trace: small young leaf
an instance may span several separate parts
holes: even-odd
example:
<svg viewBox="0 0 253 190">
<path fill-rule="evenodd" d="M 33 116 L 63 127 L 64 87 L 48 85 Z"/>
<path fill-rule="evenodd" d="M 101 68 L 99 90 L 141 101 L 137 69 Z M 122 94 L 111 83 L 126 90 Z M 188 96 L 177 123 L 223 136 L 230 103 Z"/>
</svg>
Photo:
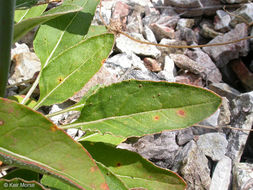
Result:
<svg viewBox="0 0 253 190">
<path fill-rule="evenodd" d="M 21 168 L 29 169 L 44 174 L 50 174 L 75 186 L 81 189 L 87 189 L 87 190 L 95 188 L 103 190 L 106 185 L 105 179 L 99 170 L 96 164 L 90 155 L 83 147 L 41 114 L 23 105 L 8 99 L 0 98 L 0 160 L 9 165 L 17 166 Z"/>
<path fill-rule="evenodd" d="M 132 80 L 114 84 L 107 87 L 101 88 L 87 100 L 79 118 L 75 123 L 62 128 L 75 127 L 80 127 L 84 130 L 98 130 L 104 133 L 108 132 L 118 136 L 126 137 L 135 136 L 141 136 L 147 134 L 157 133 L 164 130 L 181 129 L 192 125 L 199 122 L 208 117 L 216 111 L 221 103 L 221 98 L 210 91 L 197 87 L 175 83 L 162 82 L 140 81 Z"/>
<path fill-rule="evenodd" d="M 175 173 L 171 171 L 157 167 L 152 163 L 146 160 L 136 153 L 121 149 L 117 149 L 115 146 L 104 143 L 98 143 L 85 141 L 81 143 L 91 154 L 96 161 L 101 163 L 113 173 L 117 177 L 122 181 L 130 188 L 136 188 L 140 187 L 145 188 L 149 190 L 166 190 L 164 189 L 173 190 L 181 190 L 185 189 L 186 185 L 182 178 L 181 178 Z"/>
</svg>

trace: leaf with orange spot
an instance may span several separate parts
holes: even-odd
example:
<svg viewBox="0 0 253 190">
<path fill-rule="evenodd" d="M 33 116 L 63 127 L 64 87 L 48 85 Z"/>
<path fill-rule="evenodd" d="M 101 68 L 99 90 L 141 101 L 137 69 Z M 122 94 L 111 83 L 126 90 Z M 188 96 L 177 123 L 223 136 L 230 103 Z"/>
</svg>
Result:
<svg viewBox="0 0 253 190">
<path fill-rule="evenodd" d="M 97 162 L 100 169 L 100 165 L 102 165 L 110 171 L 129 188 L 143 188 L 149 190 L 183 190 L 187 187 L 183 179 L 175 173 L 169 170 L 163 169 L 156 166 L 154 164 L 140 156 L 139 154 L 126 150 L 117 148 L 113 145 L 98 142 L 91 146 L 89 141 L 83 141 L 82 144 L 91 154 L 92 156 Z M 113 188 L 109 188 L 113 190 L 118 190 L 118 188 Z M 107 182 L 110 187 L 110 182 L 109 184 L 107 180 Z"/>
<path fill-rule="evenodd" d="M 158 133 L 165 130 L 172 130 L 185 128 L 195 124 L 212 115 L 217 110 L 221 103 L 221 98 L 214 93 L 208 90 L 194 86 L 176 83 L 161 82 L 143 81 L 132 80 L 114 84 L 109 86 L 100 88 L 87 99 L 79 118 L 75 123 L 65 126 L 62 128 L 80 127 L 84 130 L 99 131 L 103 134 L 108 133 L 126 138 L 132 136 L 142 136 L 148 134 Z"/>
<path fill-rule="evenodd" d="M 18 167 L 28 169 L 44 174 L 50 174 L 55 177 L 65 181 L 75 187 L 88 190 L 95 186 L 96 188 L 101 190 L 101 184 L 106 183 L 104 176 L 99 169 L 94 170 L 91 168 L 97 168 L 96 164 L 89 153 L 80 144 L 76 142 L 61 129 L 60 129 L 44 116 L 40 113 L 32 110 L 28 107 L 8 99 L 0 98 L 0 121 L 4 121 L 3 125 L 0 126 L 0 160 L 9 165 L 17 166 Z M 10 109 L 15 111 L 8 113 Z M 93 172 L 86 172 L 93 170 Z"/>
</svg>

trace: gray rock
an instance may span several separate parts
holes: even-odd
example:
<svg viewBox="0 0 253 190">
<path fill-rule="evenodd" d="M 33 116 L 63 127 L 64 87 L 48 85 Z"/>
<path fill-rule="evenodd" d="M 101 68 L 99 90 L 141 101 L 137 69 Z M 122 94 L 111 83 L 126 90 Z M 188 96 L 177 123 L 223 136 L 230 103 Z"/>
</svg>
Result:
<svg viewBox="0 0 253 190">
<path fill-rule="evenodd" d="M 131 40 L 125 36 L 121 34 L 116 40 L 116 47 L 121 51 L 119 52 L 124 52 L 128 54 L 134 53 L 138 55 L 146 56 L 150 56 L 156 58 L 158 58 L 161 54 L 161 52 L 154 46 L 143 44 Z M 135 38 L 137 37 L 142 41 L 146 41 L 143 37 L 143 36 L 139 34 L 135 34 L 134 36 Z"/>
<path fill-rule="evenodd" d="M 233 15 L 238 15 L 238 17 L 234 16 L 230 23 L 230 25 L 234 26 L 239 23 L 241 23 L 247 21 L 249 23 L 253 22 L 253 13 L 252 15 L 253 9 L 253 3 L 248 3 L 243 5 L 242 4 L 241 8 L 240 8 L 233 12 Z"/>
<path fill-rule="evenodd" d="M 177 143 L 180 147 L 181 146 L 187 143 L 192 140 L 193 140 L 194 136 L 191 128 L 188 128 L 181 130 L 178 132 L 177 139 Z"/>
<path fill-rule="evenodd" d="M 195 48 L 194 51 L 191 51 L 187 50 L 186 53 L 187 56 L 196 62 L 196 65 L 200 68 L 198 71 L 201 76 L 205 78 L 204 79 L 213 82 L 211 83 L 219 82 L 222 80 L 222 76 L 219 70 L 211 59 L 206 53 L 199 49 Z"/>
<path fill-rule="evenodd" d="M 208 160 L 201 150 L 198 147 L 194 141 L 190 141 L 187 145 L 187 152 L 185 152 L 186 156 L 185 154 L 183 161 L 181 163 L 181 167 L 179 172 L 180 172 L 183 178 L 187 181 L 188 189 L 191 190 L 197 190 L 195 189 L 201 190 L 205 190 L 209 189 L 211 182 L 210 174 L 210 170 L 208 166 Z"/>
<path fill-rule="evenodd" d="M 11 49 L 11 59 L 13 59 L 13 57 L 19 54 L 24 53 L 28 53 L 30 52 L 29 48 L 25 43 L 19 44 L 20 43 L 15 43 L 14 48 Z"/>
<path fill-rule="evenodd" d="M 147 71 L 146 67 L 144 65 L 143 61 L 137 56 L 133 53 L 128 53 L 130 54 L 124 53 L 119 53 L 121 54 L 117 54 L 112 57 L 108 58 L 105 63 L 105 67 L 109 69 L 110 68 L 114 69 L 116 67 L 121 67 L 123 69 L 128 69 L 133 67 L 142 71 Z M 118 74 L 120 73 L 115 73 Z"/>
<path fill-rule="evenodd" d="M 199 136 L 197 143 L 198 147 L 206 156 L 210 157 L 213 161 L 217 161 L 221 160 L 224 156 L 226 152 L 226 150 L 228 143 L 225 136 L 219 133 L 209 133 Z"/>
<path fill-rule="evenodd" d="M 177 145 L 176 140 L 176 134 L 177 132 L 170 131 L 166 131 L 159 134 L 152 135 L 148 135 L 140 138 L 136 142 L 128 144 L 126 143 L 122 143 L 117 147 L 120 148 L 126 148 L 129 150 L 137 152 L 145 158 L 150 160 L 160 166 L 160 167 L 169 168 L 173 166 L 175 156 L 180 147 Z"/>
<path fill-rule="evenodd" d="M 155 36 L 151 29 L 147 26 L 144 26 L 144 36 L 146 39 L 147 40 L 150 42 L 155 43 L 157 43 L 156 37 Z"/>
<path fill-rule="evenodd" d="M 230 15 L 226 12 L 222 10 L 217 10 L 216 12 L 217 16 L 215 17 L 214 28 L 214 29 L 222 32 L 226 32 L 230 30 L 230 26 L 229 26 L 231 19 Z"/>
<path fill-rule="evenodd" d="M 229 101 L 227 98 L 223 97 L 222 98 L 222 103 L 220 107 L 220 113 L 218 119 L 218 126 L 224 126 L 229 124 L 231 120 L 231 114 L 230 110 Z"/>
<path fill-rule="evenodd" d="M 246 93 L 239 96 L 232 101 L 231 106 L 232 110 L 231 111 L 231 127 L 239 128 L 248 130 L 252 128 L 253 122 L 253 92 L 249 92 L 251 93 Z M 231 158 L 234 162 L 239 162 L 245 146 L 249 133 L 248 131 L 231 130 L 228 135 L 228 144 L 227 151 L 226 155 Z"/>
<path fill-rule="evenodd" d="M 222 67 L 228 63 L 230 61 L 234 59 L 239 58 L 239 56 L 246 56 L 249 50 L 249 46 L 248 42 L 245 40 L 240 42 L 232 44 L 220 46 L 212 47 L 204 47 L 203 49 L 215 62 L 218 67 Z M 226 42 L 234 40 L 248 36 L 248 28 L 246 24 L 242 23 L 237 25 L 236 25 L 235 29 L 234 29 L 227 33 L 222 36 L 221 35 L 216 37 L 207 44 L 210 44 Z"/>
<path fill-rule="evenodd" d="M 182 28 L 192 28 L 194 24 L 195 20 L 194 22 L 194 19 L 182 18 L 178 20 L 176 29 L 178 30 Z"/>
<path fill-rule="evenodd" d="M 220 110 L 219 108 L 216 112 L 209 117 L 199 123 L 202 125 L 204 125 L 216 127 L 218 124 L 218 118 L 220 114 Z"/>
<path fill-rule="evenodd" d="M 162 52 L 162 56 L 167 56 L 168 54 L 175 53 L 181 53 L 181 54 L 185 52 L 185 48 L 172 48 L 162 47 L 158 47 L 158 49 Z M 163 38 L 160 42 L 159 44 L 166 45 L 186 45 L 186 42 L 182 41 L 180 41 L 173 39 L 169 39 Z"/>
<path fill-rule="evenodd" d="M 229 84 L 223 83 L 211 83 L 213 84 L 209 85 L 209 89 L 215 92 L 221 96 L 225 97 L 229 100 L 231 101 L 232 100 L 241 94 L 240 93 L 240 92 L 233 88 L 228 85 Z"/>
<path fill-rule="evenodd" d="M 156 23 L 152 23 L 150 26 L 151 30 L 153 31 L 155 35 L 157 40 L 160 41 L 161 41 L 161 39 L 165 38 L 174 39 L 175 37 L 175 30 L 173 28 L 160 24 Z"/>
<path fill-rule="evenodd" d="M 40 61 L 36 55 L 35 53 L 28 52 L 24 53 L 17 54 L 13 57 L 13 61 L 14 63 L 11 68 L 10 76 L 8 80 L 9 84 L 13 84 L 24 81 L 25 80 L 32 79 L 35 73 L 39 71 L 40 71 L 41 67 Z"/>
<path fill-rule="evenodd" d="M 225 156 L 217 163 L 217 164 L 214 170 L 212 177 L 212 181 L 209 190 L 228 190 L 231 182 L 231 177 L 232 177 L 231 173 L 232 167 L 232 163 L 231 159 Z"/>
<path fill-rule="evenodd" d="M 253 188 L 253 164 L 247 163 L 236 163 L 233 169 L 233 190 L 252 190 Z"/>
<path fill-rule="evenodd" d="M 175 82 L 176 70 L 174 62 L 169 56 L 165 56 L 164 67 L 164 69 L 157 74 L 158 77 L 163 78 L 167 81 L 170 82 Z"/>
</svg>

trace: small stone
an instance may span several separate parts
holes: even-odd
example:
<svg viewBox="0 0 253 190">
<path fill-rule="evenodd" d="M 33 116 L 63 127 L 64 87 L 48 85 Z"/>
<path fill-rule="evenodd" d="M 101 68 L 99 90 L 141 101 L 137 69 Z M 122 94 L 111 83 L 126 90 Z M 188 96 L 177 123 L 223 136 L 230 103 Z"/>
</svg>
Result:
<svg viewBox="0 0 253 190">
<path fill-rule="evenodd" d="M 232 44 L 220 46 L 212 47 L 204 47 L 203 49 L 215 62 L 217 67 L 223 67 L 230 61 L 239 57 L 240 56 L 246 56 L 249 50 L 249 46 L 248 42 L 245 40 L 240 42 Z M 246 24 L 242 23 L 237 25 L 236 25 L 235 29 L 234 29 L 227 33 L 221 36 L 221 35 L 216 37 L 207 44 L 221 43 L 230 41 L 242 38 L 248 36 L 248 28 Z"/>
<path fill-rule="evenodd" d="M 209 20 L 205 20 L 200 23 L 201 29 L 200 33 L 206 38 L 214 38 L 220 35 L 222 35 L 222 33 L 218 32 L 213 29 L 214 27 L 213 28 L 213 23 Z"/>
<path fill-rule="evenodd" d="M 167 38 L 174 39 L 175 37 L 175 32 L 173 28 L 162 25 L 155 23 L 154 23 L 150 25 L 151 30 L 153 31 L 155 35 L 157 40 L 160 41 L 162 40 L 160 39 Z"/>
<path fill-rule="evenodd" d="M 29 48 L 25 43 L 19 44 L 20 43 L 15 43 L 15 47 L 11 49 L 11 59 L 13 59 L 13 57 L 19 54 L 24 53 L 28 53 L 30 52 Z"/>
<path fill-rule="evenodd" d="M 230 30 L 230 26 L 229 26 L 231 19 L 230 15 L 224 11 L 222 10 L 217 10 L 216 12 L 217 16 L 215 17 L 214 26 L 215 24 L 214 29 L 219 31 L 222 32 L 226 32 Z"/>
<path fill-rule="evenodd" d="M 225 156 L 224 157 L 220 159 L 220 160 L 215 167 L 212 178 L 212 183 L 211 181 L 210 189 L 208 190 L 225 190 L 229 189 L 230 184 L 231 180 L 231 177 L 232 163 L 231 159 Z"/>
<path fill-rule="evenodd" d="M 150 58 L 146 57 L 145 59 L 144 57 L 144 64 L 150 71 L 157 72 L 161 71 L 162 70 L 161 66 L 162 68 L 161 62 L 160 64 L 157 60 Z"/>
<path fill-rule="evenodd" d="M 158 77 L 164 78 L 166 81 L 171 82 L 175 82 L 176 70 L 174 62 L 169 56 L 165 56 L 164 67 L 164 69 L 158 73 Z"/>
<path fill-rule="evenodd" d="M 131 40 L 125 36 L 121 34 L 116 40 L 116 46 L 122 53 L 124 52 L 128 54 L 134 53 L 138 55 L 154 57 L 152 58 L 158 58 L 161 54 L 161 52 L 155 47 L 150 45 L 142 44 L 138 42 Z M 138 39 L 142 41 L 146 41 L 141 34 L 136 35 L 138 34 L 134 35 L 135 38 L 138 37 Z"/>
<path fill-rule="evenodd" d="M 144 26 L 144 36 L 146 39 L 147 40 L 152 43 L 157 43 L 156 37 L 155 36 L 151 29 L 147 26 Z"/>
<path fill-rule="evenodd" d="M 187 50 L 186 53 L 186 54 L 190 59 L 194 60 L 199 67 L 198 73 L 206 80 L 210 81 L 213 83 L 221 82 L 222 80 L 222 76 L 219 70 L 216 66 L 215 64 L 207 54 L 200 49 L 195 48 L 194 51 Z M 198 68 L 197 66 L 196 68 Z"/>
<path fill-rule="evenodd" d="M 158 47 L 158 49 L 162 52 L 162 56 L 167 56 L 168 54 L 175 53 L 185 53 L 183 52 L 187 49 L 183 48 L 172 48 L 162 47 Z M 160 42 L 159 44 L 172 46 L 175 45 L 179 45 L 181 46 L 186 45 L 186 42 L 182 41 L 180 41 L 173 39 L 169 39 L 163 38 Z"/>
<path fill-rule="evenodd" d="M 253 9 L 253 3 L 247 3 L 240 6 L 242 7 L 233 12 L 233 15 L 237 15 L 238 16 L 234 16 L 230 23 L 230 25 L 234 26 L 239 23 L 242 23 L 246 21 L 248 23 L 249 23 L 253 22 L 253 13 L 252 15 Z"/>
<path fill-rule="evenodd" d="M 233 88 L 228 85 L 229 84 L 223 83 L 213 83 L 209 85 L 209 89 L 215 92 L 221 96 L 225 97 L 229 100 L 231 101 L 232 100 L 241 94 L 240 93 L 240 92 Z"/>
<path fill-rule="evenodd" d="M 239 128 L 248 130 L 252 128 L 253 122 L 253 92 L 249 92 L 251 93 L 246 93 L 242 94 L 236 98 L 231 102 L 231 127 Z M 228 134 L 228 144 L 226 156 L 228 156 L 235 162 L 239 162 L 243 153 L 244 148 L 246 144 L 249 133 L 249 131 L 248 131 L 231 130 Z"/>
<path fill-rule="evenodd" d="M 35 73 L 40 71 L 41 67 L 40 61 L 36 55 L 35 53 L 27 52 L 25 53 L 16 54 L 13 58 L 13 62 L 14 62 L 11 68 L 10 76 L 8 80 L 9 84 L 13 84 L 24 81 L 25 80 L 32 79 Z"/>
<path fill-rule="evenodd" d="M 230 110 L 229 101 L 227 98 L 223 97 L 222 98 L 222 103 L 220 107 L 220 113 L 218 119 L 218 126 L 224 126 L 229 124 L 231 120 L 231 114 Z"/>
<path fill-rule="evenodd" d="M 205 189 L 209 189 L 211 182 L 210 174 L 210 170 L 208 166 L 208 160 L 206 157 L 198 147 L 193 140 L 186 144 L 188 150 L 185 154 L 184 158 L 182 162 L 181 167 L 179 172 L 181 173 L 183 178 L 187 181 L 188 188 L 191 189 L 199 189 L 203 190 Z"/>
<path fill-rule="evenodd" d="M 218 161 L 222 159 L 225 156 L 226 150 L 228 143 L 225 136 L 219 133 L 208 133 L 206 134 L 200 135 L 198 140 L 197 143 L 198 147 L 205 155 L 209 157 L 214 161 Z"/>
<path fill-rule="evenodd" d="M 181 146 L 191 141 L 192 139 L 193 141 L 194 136 L 192 131 L 191 128 L 187 128 L 182 130 L 181 129 L 178 133 L 177 138 L 177 143 L 180 147 Z"/>
<path fill-rule="evenodd" d="M 197 86 L 204 87 L 204 84 L 202 78 L 199 76 L 187 71 L 184 71 L 186 72 L 175 77 L 176 82 L 192 85 Z"/>
<path fill-rule="evenodd" d="M 179 20 L 177 24 L 177 28 L 176 29 L 178 30 L 182 28 L 192 28 L 195 22 L 194 19 L 190 19 L 183 18 L 179 19 Z"/>
<path fill-rule="evenodd" d="M 233 189 L 248 190 L 252 190 L 253 188 L 253 164 L 251 163 L 236 163 L 233 169 Z"/>
</svg>

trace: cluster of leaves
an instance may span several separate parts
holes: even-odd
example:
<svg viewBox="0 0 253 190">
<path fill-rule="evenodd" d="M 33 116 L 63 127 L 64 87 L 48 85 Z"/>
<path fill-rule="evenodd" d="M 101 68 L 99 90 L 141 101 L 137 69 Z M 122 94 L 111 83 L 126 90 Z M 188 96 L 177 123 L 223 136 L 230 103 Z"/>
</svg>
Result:
<svg viewBox="0 0 253 190">
<path fill-rule="evenodd" d="M 174 83 L 130 80 L 103 87 L 92 88 L 81 101 L 65 110 L 69 111 L 73 110 L 80 111 L 80 117 L 72 124 L 64 126 L 56 126 L 47 117 L 36 111 L 40 107 L 64 102 L 71 97 L 83 87 L 101 67 L 105 59 L 109 56 L 114 44 L 114 35 L 107 32 L 104 26 L 90 26 L 99 0 L 65 0 L 61 6 L 45 12 L 47 5 L 32 6 L 37 4 L 37 0 L 17 0 L 17 9 L 15 13 L 14 41 L 18 40 L 27 32 L 36 26 L 40 25 L 34 40 L 34 49 L 41 62 L 42 69 L 34 85 L 35 88 L 39 83 L 40 97 L 38 101 L 28 104 L 29 92 L 25 100 L 18 96 L 16 101 L 0 97 L 0 160 L 6 164 L 17 167 L 0 180 L 0 187 L 11 183 L 22 184 L 33 189 L 42 189 L 46 187 L 53 189 L 110 189 L 115 190 L 137 188 L 162 190 L 167 189 L 185 189 L 186 185 L 181 177 L 170 171 L 156 166 L 136 153 L 116 148 L 118 144 L 130 137 L 139 137 L 144 135 L 158 133 L 165 130 L 180 129 L 190 126 L 206 118 L 216 111 L 221 102 L 220 97 L 207 90 L 192 86 Z M 62 130 L 73 127 L 80 128 L 87 133 L 76 142 Z"/>
</svg>

